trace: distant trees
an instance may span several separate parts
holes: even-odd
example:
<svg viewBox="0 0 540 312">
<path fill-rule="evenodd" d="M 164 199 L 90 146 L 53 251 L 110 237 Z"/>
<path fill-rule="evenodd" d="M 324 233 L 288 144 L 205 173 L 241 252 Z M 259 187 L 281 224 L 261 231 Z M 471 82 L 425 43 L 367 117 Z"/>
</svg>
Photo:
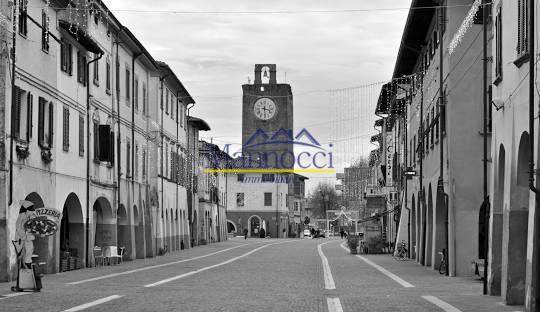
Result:
<svg viewBox="0 0 540 312">
<path fill-rule="evenodd" d="M 338 209 L 338 202 L 339 198 L 334 186 L 327 182 L 320 182 L 311 193 L 309 197 L 310 205 L 313 209 L 312 216 L 318 218 L 326 218 L 326 211 L 329 210 Z"/>
</svg>

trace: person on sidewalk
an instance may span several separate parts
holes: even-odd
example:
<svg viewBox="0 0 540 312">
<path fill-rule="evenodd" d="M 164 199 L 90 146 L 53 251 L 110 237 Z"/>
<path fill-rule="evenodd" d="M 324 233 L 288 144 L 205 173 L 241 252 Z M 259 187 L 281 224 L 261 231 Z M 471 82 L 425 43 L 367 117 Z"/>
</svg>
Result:
<svg viewBox="0 0 540 312">
<path fill-rule="evenodd" d="M 247 240 L 248 232 L 248 230 L 246 229 L 244 229 L 244 236 L 245 240 Z"/>
<path fill-rule="evenodd" d="M 344 231 L 342 228 L 340 231 L 341 239 L 345 238 L 344 237 Z"/>
</svg>

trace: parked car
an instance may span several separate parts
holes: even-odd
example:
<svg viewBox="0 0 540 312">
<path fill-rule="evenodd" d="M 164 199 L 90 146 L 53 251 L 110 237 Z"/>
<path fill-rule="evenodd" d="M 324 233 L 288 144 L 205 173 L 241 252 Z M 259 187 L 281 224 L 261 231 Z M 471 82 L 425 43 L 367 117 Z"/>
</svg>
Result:
<svg viewBox="0 0 540 312">
<path fill-rule="evenodd" d="M 311 238 L 311 231 L 309 229 L 305 229 L 303 232 L 304 239 L 305 238 Z"/>
</svg>

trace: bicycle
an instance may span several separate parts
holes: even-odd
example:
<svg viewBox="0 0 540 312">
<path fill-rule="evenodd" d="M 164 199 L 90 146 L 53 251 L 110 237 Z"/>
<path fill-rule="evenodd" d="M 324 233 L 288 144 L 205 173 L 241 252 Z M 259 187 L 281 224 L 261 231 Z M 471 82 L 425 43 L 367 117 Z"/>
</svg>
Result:
<svg viewBox="0 0 540 312">
<path fill-rule="evenodd" d="M 442 249 L 442 251 L 437 253 L 440 255 L 441 255 L 441 260 L 439 266 L 439 273 L 442 274 L 446 274 L 448 269 L 446 259 L 446 250 L 444 249 Z"/>
<path fill-rule="evenodd" d="M 398 244 L 397 249 L 394 253 L 393 256 L 395 260 L 406 260 L 407 258 L 407 251 L 408 253 L 407 247 L 407 243 L 403 240 L 402 242 Z"/>
</svg>

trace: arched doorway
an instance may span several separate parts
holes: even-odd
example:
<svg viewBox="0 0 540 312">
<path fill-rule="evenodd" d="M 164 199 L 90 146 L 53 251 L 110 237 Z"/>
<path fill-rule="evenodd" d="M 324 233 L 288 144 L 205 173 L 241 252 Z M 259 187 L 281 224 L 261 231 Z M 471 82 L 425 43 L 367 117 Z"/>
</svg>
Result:
<svg viewBox="0 0 540 312">
<path fill-rule="evenodd" d="M 411 204 L 410 229 L 410 247 L 409 245 L 411 259 L 415 259 L 416 257 L 415 253 L 416 241 L 416 216 L 417 212 L 416 205 L 415 196 L 413 193 L 412 198 Z"/>
<path fill-rule="evenodd" d="M 93 241 L 91 241 L 91 245 L 88 247 L 98 246 L 100 247 L 117 245 L 117 232 L 116 221 L 113 217 L 113 213 L 112 208 L 109 201 L 104 197 L 100 197 L 94 202 L 93 209 Z"/>
<path fill-rule="evenodd" d="M 77 269 L 81 268 L 82 264 L 82 259 L 85 259 L 84 247 L 85 241 L 85 227 L 81 205 L 78 196 L 74 193 L 70 193 L 65 201 L 63 209 L 59 235 L 60 236 L 59 241 L 60 256 L 59 271 L 61 272 L 70 270 L 74 268 Z M 74 265 L 71 265 L 70 261 L 74 261 Z"/>
<path fill-rule="evenodd" d="M 420 263 L 421 257 L 422 249 L 422 243 L 421 239 L 422 235 L 421 236 L 422 230 L 422 216 L 421 201 L 420 192 L 418 192 L 417 195 L 416 216 L 416 251 L 415 249 L 416 257 L 416 261 Z"/>
<path fill-rule="evenodd" d="M 227 231 L 230 235 L 231 234 L 237 233 L 237 229 L 235 224 L 231 220 L 227 220 Z"/>
<path fill-rule="evenodd" d="M 259 216 L 253 215 L 248 220 L 248 232 L 250 237 L 258 237 L 262 222 L 262 220 Z"/>
<path fill-rule="evenodd" d="M 129 222 L 127 212 L 125 207 L 122 203 L 118 208 L 117 215 L 117 234 L 118 246 L 126 248 L 126 254 L 131 255 L 133 251 L 129 250 L 131 247 L 131 234 Z"/>
<path fill-rule="evenodd" d="M 524 132 L 521 137 L 519 145 L 515 175 L 516 183 L 512 185 L 510 203 L 509 209 L 504 211 L 503 218 L 503 269 L 502 293 L 508 305 L 522 305 L 525 301 L 525 294 L 528 227 L 529 201 L 530 191 L 528 185 L 529 142 L 529 137 L 528 133 Z"/>
<path fill-rule="evenodd" d="M 489 240 L 490 238 L 489 247 L 490 249 L 488 253 L 489 260 L 488 273 L 488 284 L 489 294 L 495 296 L 501 296 L 501 274 L 502 256 L 503 216 L 505 185 L 505 172 L 506 168 L 505 164 L 506 160 L 504 146 L 501 144 L 499 148 L 494 183 L 493 203 L 490 213 L 490 222 L 489 226 L 490 230 Z"/>
<path fill-rule="evenodd" d="M 427 209 L 426 218 L 426 243 L 425 266 L 431 266 L 433 262 L 432 261 L 434 256 L 433 253 L 433 223 L 434 225 L 433 218 L 433 204 L 432 187 L 430 182 L 428 189 L 428 197 L 426 211 Z"/>
</svg>

